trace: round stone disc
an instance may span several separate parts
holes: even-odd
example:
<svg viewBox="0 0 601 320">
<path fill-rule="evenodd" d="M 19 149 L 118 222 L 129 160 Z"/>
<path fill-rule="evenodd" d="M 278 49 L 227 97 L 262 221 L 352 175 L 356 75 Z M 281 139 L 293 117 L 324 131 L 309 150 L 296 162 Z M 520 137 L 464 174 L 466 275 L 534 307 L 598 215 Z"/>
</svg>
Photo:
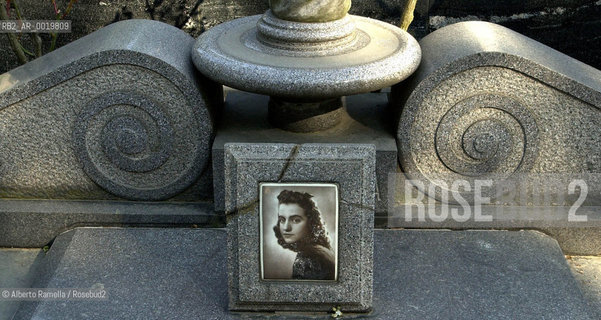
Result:
<svg viewBox="0 0 601 320">
<path fill-rule="evenodd" d="M 198 38 L 192 54 L 195 66 L 205 75 L 215 81 L 241 90 L 285 98 L 323 99 L 373 91 L 398 83 L 413 73 L 418 66 L 421 58 L 421 50 L 416 40 L 406 32 L 392 25 L 380 21 L 358 16 L 349 15 L 356 27 L 356 40 L 354 45 L 347 50 L 337 50 L 333 54 L 315 55 L 309 54 L 300 47 L 298 51 L 287 49 L 279 49 L 265 44 L 258 39 L 257 23 L 263 15 L 258 15 L 238 19 L 213 27 Z"/>
</svg>

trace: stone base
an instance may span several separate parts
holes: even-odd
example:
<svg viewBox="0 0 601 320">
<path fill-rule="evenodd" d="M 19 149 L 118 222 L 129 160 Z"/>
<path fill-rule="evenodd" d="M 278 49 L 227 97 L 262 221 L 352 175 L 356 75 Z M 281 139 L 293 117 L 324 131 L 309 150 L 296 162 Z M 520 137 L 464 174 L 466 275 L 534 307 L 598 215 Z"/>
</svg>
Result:
<svg viewBox="0 0 601 320">
<path fill-rule="evenodd" d="M 398 172 L 397 149 L 392 127 L 386 116 L 387 93 L 371 93 L 346 97 L 346 111 L 341 116 L 341 122 L 333 128 L 313 133 L 296 133 L 279 129 L 269 124 L 268 119 L 268 105 L 269 97 L 260 95 L 236 91 L 228 91 L 225 104 L 212 149 L 213 163 L 215 211 L 224 212 L 224 159 L 223 152 L 225 143 L 341 143 L 374 144 L 376 148 L 376 216 L 386 216 L 387 204 L 387 188 L 388 174 L 392 172 Z"/>
<path fill-rule="evenodd" d="M 271 125 L 288 131 L 306 133 L 324 130 L 334 127 L 340 123 L 345 112 L 343 98 L 339 98 L 317 101 L 298 101 L 283 99 L 279 99 L 276 97 L 271 97 L 269 102 L 268 113 L 268 118 Z"/>
<path fill-rule="evenodd" d="M 538 232 L 526 231 L 456 231 L 376 230 L 374 257 L 374 307 L 370 317 L 377 319 L 588 319 L 594 318 L 555 240 Z M 232 314 L 227 311 L 226 234 L 225 229 L 157 229 L 79 228 L 60 235 L 44 259 L 32 288 L 78 288 L 103 287 L 108 293 L 108 301 L 45 301 L 23 302 L 14 319 L 128 319 L 132 318 L 161 319 L 195 318 L 202 319 L 232 319 L 273 316 L 279 319 L 330 318 L 328 314 Z M 349 314 L 343 311 L 345 320 L 366 316 Z"/>
<path fill-rule="evenodd" d="M 164 203 L 113 201 L 76 201 L 54 200 L 14 200 L 0 199 L 0 247 L 35 248 L 40 248 L 48 244 L 61 233 L 79 226 L 127 227 L 138 226 L 167 227 L 208 226 L 224 226 L 225 218 L 221 215 L 216 214 L 213 209 L 212 203 Z"/>
</svg>

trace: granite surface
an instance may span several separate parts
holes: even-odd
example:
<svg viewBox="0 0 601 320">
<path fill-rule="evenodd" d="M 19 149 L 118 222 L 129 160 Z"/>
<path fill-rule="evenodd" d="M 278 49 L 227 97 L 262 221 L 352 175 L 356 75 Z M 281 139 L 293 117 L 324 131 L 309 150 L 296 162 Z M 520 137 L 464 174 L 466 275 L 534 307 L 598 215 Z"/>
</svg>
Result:
<svg viewBox="0 0 601 320">
<path fill-rule="evenodd" d="M 36 270 L 39 261 L 43 260 L 44 256 L 42 249 L 26 249 L 0 248 L 0 274 L 0 288 L 25 288 L 30 287 L 36 275 Z M 0 300 L 0 320 L 10 320 L 19 307 L 20 301 L 14 301 Z"/>
<path fill-rule="evenodd" d="M 513 176 L 553 173 L 571 175 L 601 172 L 601 77 L 601 72 L 539 43 L 501 26 L 483 22 L 462 22 L 440 29 L 421 40 L 420 44 L 424 51 L 422 63 L 412 78 L 392 90 L 392 105 L 400 113 L 397 138 L 401 168 L 410 179 L 432 182 L 438 174 L 444 174 L 446 182 L 494 177 L 495 184 Z M 598 184 L 591 184 L 590 194 L 599 194 Z"/>
<path fill-rule="evenodd" d="M 435 230 L 378 231 L 376 238 L 378 248 L 375 263 L 374 274 L 382 276 L 384 281 L 377 281 L 376 289 L 388 294 L 375 296 L 374 305 L 386 303 L 389 308 L 374 314 L 377 318 L 388 319 L 581 319 L 592 319 L 594 315 L 588 307 L 555 240 L 541 233 L 530 231 L 435 231 Z"/>
<path fill-rule="evenodd" d="M 569 265 L 570 265 L 572 273 L 580 285 L 584 295 L 592 309 L 596 314 L 599 319 L 601 316 L 601 257 L 597 256 L 576 256 L 568 255 L 566 257 Z"/>
<path fill-rule="evenodd" d="M 140 200 L 160 200 L 174 197 L 188 189 L 179 199 L 205 199 L 211 195 L 210 182 L 209 150 L 213 135 L 213 109 L 222 103 L 221 87 L 197 74 L 189 58 L 189 52 L 194 40 L 182 31 L 160 22 L 145 20 L 132 20 L 113 24 L 27 64 L 0 76 L 0 172 L 0 198 L 82 199 L 113 199 L 117 197 Z"/>
<path fill-rule="evenodd" d="M 529 231 L 456 231 L 376 230 L 374 257 L 374 306 L 369 318 L 381 319 L 594 319 L 595 314 L 590 311 L 561 251 L 554 240 L 540 233 Z M 93 319 L 120 318 L 173 319 L 194 317 L 206 319 L 240 319 L 267 318 L 290 319 L 310 318 L 329 319 L 329 315 L 292 315 L 284 313 L 231 313 L 227 311 L 226 233 L 225 229 L 161 229 L 79 228 L 59 236 L 43 261 L 43 271 L 31 287 L 58 287 L 81 288 L 102 284 L 109 294 L 109 300 L 100 302 L 65 301 L 51 302 L 24 302 L 15 319 Z M 365 318 L 365 316 L 346 313 L 344 319 Z"/>
<path fill-rule="evenodd" d="M 64 233 L 56 239 L 44 261 L 32 288 L 105 288 L 108 297 L 106 301 L 83 301 L 23 302 L 14 319 L 107 319 L 132 319 L 136 318 L 155 319 L 201 318 L 206 319 L 223 319 L 227 300 L 227 289 L 225 271 L 225 230 L 161 229 L 80 228 Z"/>
<path fill-rule="evenodd" d="M 340 124 L 333 128 L 323 131 L 310 134 L 296 133 L 283 130 L 271 126 L 268 121 L 268 97 L 260 95 L 228 90 L 220 124 L 219 124 L 213 146 L 212 159 L 214 182 L 214 197 L 215 211 L 224 212 L 224 144 L 232 142 L 255 143 L 348 143 L 373 144 L 376 148 L 376 199 L 375 206 L 377 223 L 386 222 L 388 174 L 398 171 L 397 149 L 392 128 L 391 118 L 386 113 L 387 98 L 386 93 L 372 93 L 345 97 L 345 108 Z"/>
<path fill-rule="evenodd" d="M 318 100 L 374 91 L 395 84 L 411 75 L 419 64 L 421 52 L 416 40 L 406 32 L 393 25 L 376 20 L 358 16 L 349 15 L 342 19 L 322 24 L 312 23 L 284 22 L 280 25 L 274 22 L 265 24 L 278 27 L 268 34 L 286 34 L 290 28 L 298 31 L 286 36 L 286 41 L 279 41 L 277 46 L 261 39 L 262 30 L 257 28 L 269 15 L 269 11 L 265 16 L 257 15 L 238 19 L 213 27 L 198 38 L 194 46 L 192 57 L 195 65 L 201 73 L 219 83 L 245 91 L 284 98 L 309 99 Z M 314 40 L 324 33 L 336 32 L 337 28 L 332 27 L 348 18 L 357 30 L 350 37 Z M 289 41 L 290 35 L 299 37 L 294 41 Z M 316 48 L 306 49 L 306 44 L 312 45 Z M 329 46 L 330 40 L 335 40 L 334 46 Z M 343 44 L 335 41 L 344 40 Z"/>
<path fill-rule="evenodd" d="M 375 184 L 375 147 L 371 145 L 347 144 L 301 144 L 265 143 L 261 144 L 241 143 L 227 143 L 225 147 L 225 211 L 228 218 L 228 273 L 231 310 L 246 311 L 327 311 L 336 306 L 352 311 L 365 312 L 371 309 L 373 282 L 373 239 Z M 337 218 L 337 280 L 333 282 L 263 281 L 261 277 L 261 253 L 256 249 L 264 245 L 260 240 L 263 233 L 259 211 L 263 204 L 260 200 L 259 184 L 268 183 L 325 183 L 337 185 L 338 205 Z"/>
<path fill-rule="evenodd" d="M 160 202 L 97 201 L 33 200 L 8 200 L 2 199 L 0 203 L 0 247 L 33 248 L 40 248 L 50 243 L 61 233 L 76 227 L 86 226 L 123 227 L 127 226 L 184 227 L 220 227 L 226 225 L 222 214 L 215 213 L 212 203 Z"/>
<path fill-rule="evenodd" d="M 323 59 L 316 59 L 319 57 L 347 54 L 365 47 L 369 39 L 366 35 L 357 29 L 356 16 L 346 15 L 334 21 L 315 23 L 311 23 L 283 20 L 275 15 L 272 10 L 268 10 L 261 17 L 256 25 L 256 32 L 254 29 L 241 40 L 245 46 L 259 52 L 274 56 L 278 60 L 278 56 L 299 57 L 314 57 L 315 59 L 290 59 L 288 67 L 301 67 L 306 64 L 305 68 L 312 66 L 309 62 L 324 63 Z M 220 41 L 224 46 L 224 50 L 228 50 L 224 41 Z M 280 59 L 280 63 L 287 61 Z M 353 57 L 346 55 L 347 58 Z M 268 64 L 273 63 L 269 60 Z"/>
<path fill-rule="evenodd" d="M 594 226 L 567 227 L 543 228 L 539 229 L 543 232 L 556 239 L 565 253 L 577 255 L 601 255 L 601 223 Z"/>
</svg>

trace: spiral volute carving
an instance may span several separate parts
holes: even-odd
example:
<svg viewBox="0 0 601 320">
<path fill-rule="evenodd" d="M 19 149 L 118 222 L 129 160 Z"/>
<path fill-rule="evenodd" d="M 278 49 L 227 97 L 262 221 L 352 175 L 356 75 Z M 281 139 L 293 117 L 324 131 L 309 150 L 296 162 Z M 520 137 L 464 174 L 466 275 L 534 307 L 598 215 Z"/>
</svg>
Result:
<svg viewBox="0 0 601 320">
<path fill-rule="evenodd" d="M 456 104 L 446 113 L 438 124 L 435 133 L 436 152 L 443 165 L 449 170 L 459 175 L 471 177 L 481 177 L 492 174 L 501 175 L 508 175 L 531 168 L 537 148 L 537 136 L 536 123 L 526 108 L 516 100 L 496 94 L 480 94 L 465 99 Z"/>
<path fill-rule="evenodd" d="M 109 92 L 100 95 L 89 102 L 80 114 L 73 134 L 75 149 L 84 170 L 91 179 L 106 190 L 123 198 L 141 200 L 160 200 L 174 196 L 190 185 L 198 177 L 207 161 L 207 155 L 202 150 L 202 146 L 208 144 L 208 138 L 203 136 L 201 130 L 193 126 L 183 127 L 176 126 L 178 116 L 196 118 L 193 110 L 180 107 L 176 114 L 171 110 L 160 105 L 151 98 L 136 92 Z"/>
<path fill-rule="evenodd" d="M 470 182 L 472 187 L 475 180 L 489 179 L 496 183 L 508 179 L 516 174 L 529 172 L 532 168 L 538 153 L 538 130 L 536 122 L 528 107 L 517 98 L 490 92 L 477 92 L 456 102 L 448 104 L 447 109 L 439 112 L 440 116 L 434 118 L 424 118 L 410 111 L 402 115 L 400 127 L 411 128 L 399 137 L 399 143 L 401 154 L 401 165 L 410 178 L 424 180 L 439 186 L 436 193 L 428 195 L 441 199 L 438 192 L 460 179 Z M 472 200 L 471 190 L 466 198 Z M 492 192 L 482 196 L 495 196 Z"/>
</svg>

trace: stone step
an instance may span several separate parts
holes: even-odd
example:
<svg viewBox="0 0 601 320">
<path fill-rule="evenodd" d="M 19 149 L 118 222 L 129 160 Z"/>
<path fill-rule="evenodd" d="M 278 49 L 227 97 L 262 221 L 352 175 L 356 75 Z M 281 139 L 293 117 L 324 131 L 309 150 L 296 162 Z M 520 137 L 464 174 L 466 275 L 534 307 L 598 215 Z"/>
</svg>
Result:
<svg viewBox="0 0 601 320">
<path fill-rule="evenodd" d="M 36 273 L 35 269 L 39 263 L 45 257 L 42 249 L 6 248 L 0 248 L 0 289 L 5 288 L 25 288 L 30 287 L 35 277 Z M 8 301 L 0 300 L 0 320 L 10 320 L 18 308 L 20 301 Z"/>
<path fill-rule="evenodd" d="M 205 226 L 218 227 L 224 225 L 224 216 L 215 213 L 213 204 L 209 202 L 149 202 L 117 201 L 61 200 L 32 200 L 0 199 L 0 247 L 29 248 L 40 248 L 45 246 L 61 233 L 76 227 L 90 226 L 99 227 L 182 227 Z"/>
<path fill-rule="evenodd" d="M 375 237 L 373 318 L 381 319 L 594 319 L 594 314 L 584 298 L 556 241 L 544 234 L 532 231 L 376 230 Z M 104 288 L 108 294 L 107 301 L 46 301 L 22 302 L 14 319 L 180 319 L 234 319 L 254 316 L 227 313 L 227 288 L 226 233 L 225 229 L 137 228 L 78 228 L 59 235 L 44 258 L 31 288 Z M 362 317 L 348 314 L 345 318 Z"/>
</svg>

